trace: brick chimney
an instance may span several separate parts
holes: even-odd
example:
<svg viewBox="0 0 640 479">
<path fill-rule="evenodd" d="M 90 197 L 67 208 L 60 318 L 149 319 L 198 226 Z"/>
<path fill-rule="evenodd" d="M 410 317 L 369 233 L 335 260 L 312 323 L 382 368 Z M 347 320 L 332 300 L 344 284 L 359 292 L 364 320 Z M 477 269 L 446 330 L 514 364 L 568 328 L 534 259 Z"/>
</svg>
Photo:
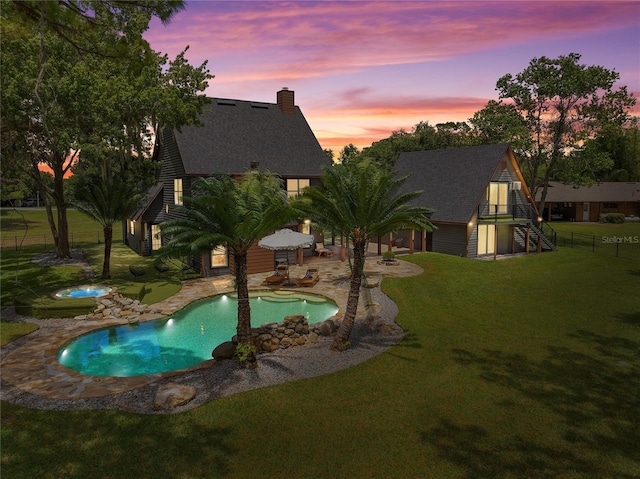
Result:
<svg viewBox="0 0 640 479">
<path fill-rule="evenodd" d="M 283 87 L 282 90 L 277 92 L 277 104 L 283 114 L 287 115 L 291 115 L 295 114 L 294 91 L 290 91 L 287 87 Z"/>
</svg>

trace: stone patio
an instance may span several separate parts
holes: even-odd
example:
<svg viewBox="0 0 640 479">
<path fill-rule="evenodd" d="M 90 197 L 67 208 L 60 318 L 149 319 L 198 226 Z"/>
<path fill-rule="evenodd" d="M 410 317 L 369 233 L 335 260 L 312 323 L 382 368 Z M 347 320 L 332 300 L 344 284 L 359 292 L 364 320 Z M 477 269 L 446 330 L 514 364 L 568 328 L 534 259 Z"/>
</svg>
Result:
<svg viewBox="0 0 640 479">
<path fill-rule="evenodd" d="M 120 393 L 148 385 L 161 379 L 184 374 L 185 370 L 137 377 L 99 377 L 82 375 L 60 365 L 55 356 L 60 347 L 75 337 L 95 329 L 128 323 L 126 318 L 110 318 L 100 320 L 82 319 L 72 320 L 46 320 L 52 326 L 45 331 L 37 331 L 26 337 L 23 344 L 5 355 L 1 364 L 3 380 L 29 393 L 52 399 L 96 398 Z M 339 308 L 339 317 L 343 314 L 346 305 L 350 273 L 348 263 L 329 259 L 312 263 L 320 268 L 320 280 L 314 287 L 280 286 L 271 289 L 267 286 L 265 280 L 269 273 L 249 275 L 249 290 L 274 289 L 298 290 L 324 295 L 336 302 Z M 215 278 L 202 278 L 184 282 L 180 292 L 164 301 L 149 306 L 149 310 L 157 312 L 139 314 L 139 321 L 146 321 L 172 314 L 197 299 L 233 291 L 233 276 L 223 276 Z M 413 276 L 421 273 L 422 269 L 411 263 L 400 261 L 394 267 L 381 264 L 374 257 L 368 257 L 365 270 L 369 286 L 378 286 L 383 277 L 394 276 Z M 302 266 L 290 265 L 291 282 L 295 282 L 305 274 L 308 264 Z M 210 360 L 185 371 L 211 366 Z M 366 314 L 360 300 L 358 317 Z M 374 308 L 381 307 L 375 303 Z"/>
</svg>

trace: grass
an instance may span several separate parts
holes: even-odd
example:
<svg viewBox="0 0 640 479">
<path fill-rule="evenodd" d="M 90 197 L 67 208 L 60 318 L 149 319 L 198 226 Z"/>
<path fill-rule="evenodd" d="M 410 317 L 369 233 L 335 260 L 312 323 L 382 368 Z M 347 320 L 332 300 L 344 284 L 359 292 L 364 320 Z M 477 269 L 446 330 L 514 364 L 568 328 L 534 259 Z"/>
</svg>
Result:
<svg viewBox="0 0 640 479">
<path fill-rule="evenodd" d="M 640 236 L 640 222 L 629 222 L 620 224 L 604 223 L 591 223 L 569 222 L 553 222 L 549 223 L 554 230 L 565 234 L 573 232 L 579 234 L 602 236 L 610 236 L 627 237 Z"/>
<path fill-rule="evenodd" d="M 630 260 L 640 261 L 640 223 L 629 223 L 615 224 L 595 223 L 555 222 L 551 224 L 556 233 L 556 245 L 577 248 L 594 253 L 618 257 Z"/>
<path fill-rule="evenodd" d="M 420 277 L 384 279 L 383 288 L 400 306 L 397 320 L 407 333 L 404 340 L 389 351 L 358 366 L 338 373 L 221 398 L 186 413 L 167 416 L 145 416 L 112 411 L 34 411 L 3 402 L 2 406 L 2 478 L 145 478 L 166 477 L 201 478 L 563 478 L 631 479 L 640 476 L 640 307 L 636 298 L 640 287 L 640 266 L 634 262 L 563 248 L 557 252 L 486 262 L 430 253 L 404 256 L 426 270 Z"/>
<path fill-rule="evenodd" d="M 13 210 L 1 210 L 0 215 L 3 239 L 19 236 L 27 230 L 24 224 L 28 224 L 28 238 L 37 239 L 40 243 L 34 244 L 30 241 L 25 241 L 26 246 L 18 248 L 2 248 L 0 279 L 1 290 L 0 295 L 1 306 L 5 307 L 18 303 L 32 309 L 31 313 L 39 317 L 54 317 L 67 315 L 61 305 L 84 301 L 88 304 L 85 308 L 87 313 L 94 303 L 83 300 L 66 300 L 65 304 L 49 296 L 57 289 L 89 283 L 80 266 L 51 267 L 38 265 L 31 262 L 33 256 L 52 250 L 51 240 L 44 210 L 30 209 L 17 211 Z M 153 267 L 153 258 L 139 256 L 122 244 L 120 224 L 114 228 L 114 239 L 111 260 L 111 280 L 103 281 L 97 279 L 93 281 L 118 286 L 120 292 L 135 297 L 143 286 L 147 292 L 142 301 L 148 304 L 157 302 L 176 293 L 180 288 L 180 268 L 176 263 L 170 272 L 160 273 Z M 102 270 L 104 244 L 97 242 L 95 232 L 101 230 L 100 226 L 75 210 L 68 210 L 71 232 L 77 238 L 90 238 L 90 242 L 85 240 L 76 244 L 82 250 L 98 279 Z M 145 266 L 146 274 L 141 278 L 136 280 L 129 271 L 130 264 Z M 48 249 L 41 244 L 41 235 L 48 237 L 50 243 Z M 74 310 L 73 315 L 81 313 Z"/>
</svg>

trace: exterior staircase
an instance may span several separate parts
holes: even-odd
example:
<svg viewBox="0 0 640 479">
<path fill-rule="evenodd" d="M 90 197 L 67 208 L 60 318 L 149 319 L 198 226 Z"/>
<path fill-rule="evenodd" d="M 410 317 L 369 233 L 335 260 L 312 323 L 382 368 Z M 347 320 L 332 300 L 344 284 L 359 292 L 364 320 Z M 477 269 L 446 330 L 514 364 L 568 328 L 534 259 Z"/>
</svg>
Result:
<svg viewBox="0 0 640 479">
<path fill-rule="evenodd" d="M 529 233 L 529 249 L 538 250 L 539 245 L 541 251 L 555 251 L 556 247 L 553 241 L 552 241 L 543 233 L 541 229 L 531 223 Z M 526 249 L 527 231 L 527 225 L 517 225 L 514 230 L 515 236 L 515 240 L 521 247 Z"/>
</svg>

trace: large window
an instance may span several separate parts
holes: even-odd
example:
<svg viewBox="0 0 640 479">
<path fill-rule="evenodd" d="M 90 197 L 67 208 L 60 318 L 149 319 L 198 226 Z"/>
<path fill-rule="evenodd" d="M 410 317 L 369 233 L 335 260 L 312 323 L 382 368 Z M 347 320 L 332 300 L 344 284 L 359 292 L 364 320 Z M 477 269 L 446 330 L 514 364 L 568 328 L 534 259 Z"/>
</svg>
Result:
<svg viewBox="0 0 640 479">
<path fill-rule="evenodd" d="M 508 213 L 508 183 L 491 182 L 487 190 L 486 198 L 488 202 L 490 214 L 504 214 Z"/>
<path fill-rule="evenodd" d="M 151 239 L 152 251 L 157 251 L 161 246 L 160 227 L 156 224 L 152 224 L 151 227 Z"/>
<path fill-rule="evenodd" d="M 177 178 L 175 179 L 174 180 L 174 204 L 178 205 L 182 205 L 183 203 L 182 196 L 183 198 L 183 187 L 182 180 L 181 178 Z"/>
<path fill-rule="evenodd" d="M 129 233 L 131 236 L 135 236 L 135 220 L 129 220 Z"/>
<path fill-rule="evenodd" d="M 218 247 L 213 249 L 211 253 L 211 268 L 226 267 L 228 264 L 227 255 L 227 251 L 225 247 Z"/>
<path fill-rule="evenodd" d="M 493 254 L 495 250 L 495 225 L 478 225 L 478 255 L 482 255 Z"/>
<path fill-rule="evenodd" d="M 295 196 L 302 193 L 302 190 L 310 185 L 310 179 L 287 179 L 286 181 L 287 191 L 287 195 L 290 197 Z"/>
</svg>

